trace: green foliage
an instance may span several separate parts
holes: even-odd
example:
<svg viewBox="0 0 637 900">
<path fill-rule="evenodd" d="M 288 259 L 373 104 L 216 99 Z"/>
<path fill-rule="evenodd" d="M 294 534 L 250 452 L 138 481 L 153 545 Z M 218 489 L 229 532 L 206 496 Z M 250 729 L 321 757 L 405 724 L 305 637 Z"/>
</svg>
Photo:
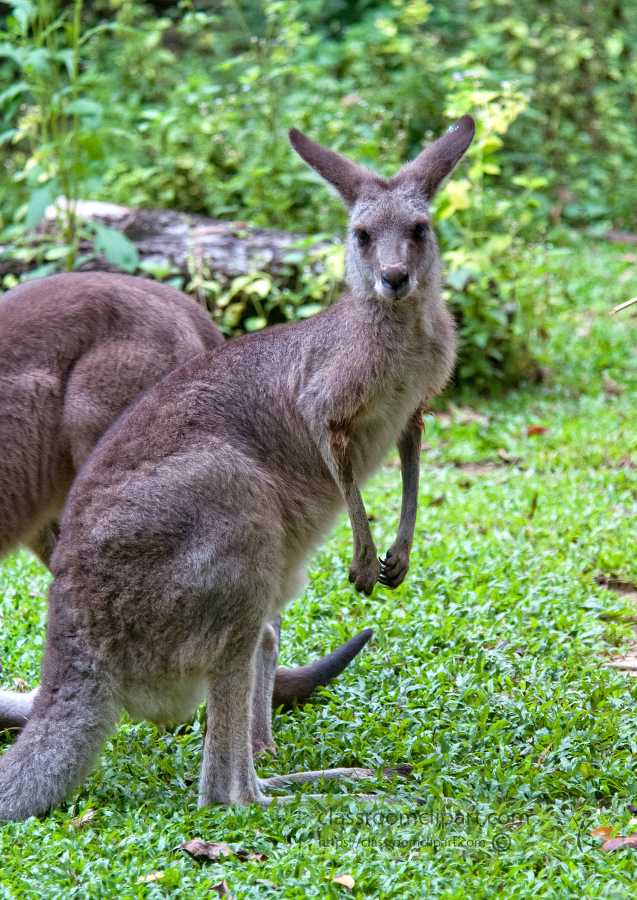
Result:
<svg viewBox="0 0 637 900">
<path fill-rule="evenodd" d="M 209 5 L 184 1 L 159 13 L 131 0 L 85 9 L 85 27 L 79 22 L 80 0 L 72 8 L 49 0 L 18 0 L 6 20 L 2 72 L 10 86 L 0 94 L 4 163 L 12 177 L 0 187 L 0 209 L 6 222 L 36 223 L 46 204 L 60 192 L 70 198 L 66 222 L 71 222 L 76 198 L 106 199 L 134 206 L 165 207 L 309 233 L 339 234 L 346 218 L 341 207 L 289 149 L 286 130 L 293 125 L 385 175 L 413 156 L 459 114 L 470 110 L 478 119 L 478 136 L 470 156 L 437 201 L 438 232 L 448 274 L 447 296 L 460 325 L 459 382 L 492 391 L 537 370 L 520 323 L 529 314 L 519 304 L 510 277 L 529 244 L 544 241 L 548 222 L 602 233 L 610 227 L 633 228 L 637 206 L 637 127 L 635 120 L 637 8 L 630 4 L 582 4 L 573 0 L 426 1 L 422 0 L 328 0 L 217 0 Z M 319 300 L 308 279 L 291 267 L 289 277 L 272 280 L 269 294 L 261 296 L 262 272 L 245 273 L 259 289 L 248 292 L 217 285 L 194 265 L 192 281 L 226 329 L 243 330 L 293 318 Z M 304 259 L 301 267 L 316 274 L 331 296 L 339 283 L 319 262 Z M 71 229 L 62 242 L 64 264 L 77 265 L 78 232 Z M 133 264 L 129 248 L 117 257 Z M 94 10 L 109 17 L 98 23 Z"/>
<path fill-rule="evenodd" d="M 613 574 L 627 582 L 637 583 L 633 528 L 637 509 L 637 413 L 633 399 L 637 374 L 629 349 L 637 344 L 637 316 L 608 317 L 601 272 L 615 280 L 636 268 L 620 251 L 583 246 L 568 256 L 556 248 L 535 249 L 527 262 L 529 284 L 538 283 L 537 303 L 550 309 L 551 328 L 546 337 L 535 335 L 547 362 L 561 358 L 552 383 L 499 402 L 480 403 L 474 412 L 452 406 L 448 418 L 428 419 L 417 526 L 410 573 L 398 592 L 377 587 L 371 599 L 354 593 L 346 578 L 352 551 L 351 527 L 341 518 L 330 543 L 314 557 L 305 595 L 284 614 L 283 665 L 297 665 L 324 653 L 364 626 L 375 627 L 373 642 L 342 676 L 302 705 L 274 716 L 277 757 L 264 753 L 257 762 L 261 775 L 356 764 L 372 767 L 410 761 L 416 772 L 406 781 L 323 785 L 319 794 L 279 810 L 209 808 L 196 812 L 196 782 L 203 736 L 203 711 L 189 725 L 168 730 L 124 719 L 82 786 L 48 817 L 0 828 L 0 900 L 23 898 L 200 897 L 226 879 L 235 898 L 337 898 L 347 890 L 332 883 L 334 874 L 349 873 L 357 880 L 352 896 L 381 900 L 478 898 L 627 900 L 634 895 L 636 864 L 633 850 L 604 855 L 591 831 L 604 825 L 623 835 L 634 830 L 628 805 L 635 802 L 635 708 L 637 681 L 600 665 L 634 634 L 634 608 L 627 599 L 597 585 L 596 576 Z M 0 566 L 0 651 L 3 687 L 18 677 L 36 685 L 44 635 L 48 575 L 24 553 Z M 388 548 L 395 534 L 400 512 L 400 475 L 390 463 L 368 487 L 365 499 L 378 549 Z M 173 849 L 193 836 L 267 854 L 265 863 L 227 859 L 201 865 Z M 600 386 L 604 372 L 629 388 L 622 397 L 606 397 Z M 361 789 L 395 801 L 371 805 L 354 798 Z M 546 426 L 547 432 L 528 436 L 529 425 Z M 585 326 L 591 335 L 575 340 L 574 331 Z M 156 882 L 139 880 L 163 872 Z M 77 822 L 92 808 L 94 818 Z"/>
<path fill-rule="evenodd" d="M 62 243 L 44 237 L 37 250 L 45 262 L 42 273 L 48 272 L 58 260 L 68 269 L 74 268 L 87 257 L 78 258 L 80 241 L 95 241 L 94 249 L 105 253 L 108 259 L 127 272 L 137 267 L 136 251 L 126 237 L 110 229 L 82 223 L 77 214 L 78 201 L 101 183 L 100 172 L 105 164 L 104 141 L 113 130 L 103 124 L 103 103 L 97 99 L 99 84 L 91 70 L 82 69 L 84 46 L 111 27 L 107 22 L 86 30 L 82 28 L 83 0 L 77 0 L 59 10 L 51 0 L 20 0 L 14 6 L 0 45 L 0 59 L 8 60 L 18 71 L 20 79 L 0 95 L 0 105 L 4 104 L 6 118 L 15 120 L 15 126 L 0 134 L 0 145 L 28 146 L 28 153 L 19 153 L 9 160 L 15 184 L 27 186 L 29 202 L 16 212 L 17 221 L 23 217 L 26 230 L 30 232 L 42 221 L 46 208 L 55 202 Z"/>
</svg>

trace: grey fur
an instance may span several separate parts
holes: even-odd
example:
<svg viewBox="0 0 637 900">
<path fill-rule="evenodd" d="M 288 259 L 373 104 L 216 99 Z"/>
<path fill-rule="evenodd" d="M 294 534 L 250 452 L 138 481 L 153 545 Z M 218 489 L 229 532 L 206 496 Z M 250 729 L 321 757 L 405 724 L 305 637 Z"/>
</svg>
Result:
<svg viewBox="0 0 637 900">
<path fill-rule="evenodd" d="M 355 176 L 339 156 L 291 131 L 291 141 L 302 156 L 342 193 L 352 210 L 347 259 L 351 292 L 325 312 L 302 322 L 239 338 L 215 353 L 199 355 L 146 391 L 103 437 L 71 488 L 51 566 L 50 613 L 41 685 L 27 729 L 0 761 L 0 819 L 43 813 L 82 780 L 123 707 L 134 717 L 159 722 L 185 720 L 203 698 L 207 698 L 207 724 L 199 788 L 199 804 L 269 802 L 263 791 L 276 785 L 255 776 L 251 744 L 252 704 L 259 660 L 271 658 L 272 621 L 303 586 L 306 562 L 346 505 L 355 535 L 350 580 L 368 595 L 378 580 L 392 587 L 403 582 L 409 563 L 417 492 L 420 410 L 451 376 L 455 357 L 454 324 L 441 299 L 436 241 L 426 223 L 430 193 L 451 170 L 473 137 L 473 119 L 464 116 L 453 131 L 438 140 L 394 187 L 357 167 Z M 395 443 L 400 444 L 404 489 L 399 533 L 383 565 L 379 562 L 359 489 Z M 67 725 L 56 732 L 53 723 L 61 718 Z"/>
<path fill-rule="evenodd" d="M 7 691 L 0 691 L 0 731 L 7 730 L 21 730 L 26 724 L 28 719 L 31 715 L 35 698 L 37 694 L 37 688 L 27 693 L 18 693 Z"/>
<path fill-rule="evenodd" d="M 139 393 L 178 365 L 204 351 L 218 349 L 226 342 L 207 313 L 186 295 L 166 285 L 140 278 L 106 273 L 67 273 L 22 283 L 0 296 L 0 558 L 23 543 L 48 567 L 59 533 L 58 520 L 72 481 L 101 436 Z M 316 687 L 342 671 L 353 657 L 346 645 L 337 651 L 337 667 L 329 660 L 316 662 L 309 682 L 305 668 L 267 672 L 268 685 L 257 689 L 263 702 L 272 695 L 271 679 L 284 682 L 287 700 L 304 698 Z M 10 693 L 0 692 L 0 729 L 23 727 L 32 709 Z M 254 752 L 272 745 L 269 705 L 260 709 L 255 723 Z M 259 679 L 266 677 L 266 660 L 259 667 Z M 280 621 L 271 625 L 280 630 Z"/>
<path fill-rule="evenodd" d="M 67 273 L 21 283 L 0 297 L 0 559 L 21 544 L 27 546 L 48 566 L 57 535 L 57 523 L 72 481 L 102 434 L 143 389 L 157 381 L 167 372 L 201 352 L 223 346 L 224 338 L 201 307 L 172 287 L 145 279 L 104 273 Z"/>
</svg>

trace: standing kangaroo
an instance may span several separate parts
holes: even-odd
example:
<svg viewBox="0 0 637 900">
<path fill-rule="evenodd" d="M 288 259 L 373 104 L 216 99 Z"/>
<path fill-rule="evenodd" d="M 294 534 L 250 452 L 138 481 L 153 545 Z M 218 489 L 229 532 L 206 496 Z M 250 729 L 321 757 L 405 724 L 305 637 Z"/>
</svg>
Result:
<svg viewBox="0 0 637 900">
<path fill-rule="evenodd" d="M 230 341 L 220 351 L 200 355 L 165 377 L 123 414 L 98 445 L 72 487 L 51 564 L 50 612 L 41 684 L 30 719 L 14 746 L 0 758 L 0 819 L 20 819 L 47 811 L 84 778 L 125 708 L 134 717 L 159 722 L 184 721 L 203 698 L 207 698 L 207 722 L 199 786 L 199 805 L 269 803 L 263 792 L 280 785 L 282 779 L 257 779 L 250 740 L 254 684 L 259 664 L 273 674 L 276 635 L 269 623 L 300 590 L 308 558 L 346 505 L 353 527 L 354 553 L 349 576 L 357 590 L 370 594 L 376 582 L 395 588 L 406 576 L 415 523 L 423 404 L 444 387 L 455 360 L 454 324 L 440 297 L 439 260 L 427 207 L 437 188 L 464 154 L 475 132 L 472 117 L 466 116 L 388 182 L 292 130 L 289 137 L 298 154 L 337 190 L 352 212 L 346 254 L 350 293 L 318 316 Z M 401 456 L 403 499 L 398 534 L 383 563 L 379 562 L 359 489 L 396 442 Z"/>
<path fill-rule="evenodd" d="M 103 433 L 140 392 L 181 363 L 206 350 L 216 350 L 226 343 L 206 312 L 188 296 L 168 286 L 145 279 L 105 273 L 68 273 L 22 283 L 0 297 L 0 559 L 20 544 L 28 546 L 47 567 L 57 539 L 58 520 L 74 478 Z M 309 666 L 277 671 L 272 702 L 277 706 L 301 699 L 343 671 L 373 633 L 368 628 L 333 653 Z M 25 724 L 34 696 L 18 694 L 0 717 L 0 728 L 18 728 Z M 255 733 L 255 751 L 267 745 Z"/>
</svg>

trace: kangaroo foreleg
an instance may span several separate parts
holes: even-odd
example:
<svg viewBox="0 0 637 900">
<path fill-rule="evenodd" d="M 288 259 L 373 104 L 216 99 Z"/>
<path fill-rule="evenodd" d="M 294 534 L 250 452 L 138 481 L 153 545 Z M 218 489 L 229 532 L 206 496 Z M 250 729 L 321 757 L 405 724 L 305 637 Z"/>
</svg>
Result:
<svg viewBox="0 0 637 900">
<path fill-rule="evenodd" d="M 332 427 L 331 447 L 338 484 L 347 506 L 352 527 L 354 542 L 354 554 L 348 577 L 350 582 L 354 584 L 356 590 L 370 596 L 380 574 L 381 568 L 365 508 L 354 472 L 351 450 L 349 426 L 340 425 Z"/>
<path fill-rule="evenodd" d="M 413 540 L 417 514 L 422 424 L 422 414 L 419 407 L 397 443 L 401 462 L 402 492 L 401 512 L 398 533 L 395 541 L 387 552 L 385 559 L 381 561 L 381 573 L 378 581 L 387 587 L 396 588 L 403 582 L 409 567 L 409 559 Z"/>
</svg>

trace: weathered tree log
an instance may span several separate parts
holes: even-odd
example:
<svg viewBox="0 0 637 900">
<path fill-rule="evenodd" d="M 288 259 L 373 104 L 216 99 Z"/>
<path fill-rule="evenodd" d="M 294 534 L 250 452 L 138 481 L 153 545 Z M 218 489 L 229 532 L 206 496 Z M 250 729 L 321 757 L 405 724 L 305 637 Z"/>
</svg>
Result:
<svg viewBox="0 0 637 900">
<path fill-rule="evenodd" d="M 95 221 L 124 233 L 135 245 L 141 261 L 157 268 L 188 276 L 204 267 L 208 269 L 212 277 L 223 285 L 236 276 L 255 271 L 267 272 L 274 276 L 283 274 L 288 267 L 283 259 L 294 247 L 295 243 L 307 239 L 307 235 L 253 227 L 244 222 L 230 222 L 164 210 L 129 209 L 111 204 L 87 202 L 79 205 L 78 213 L 85 221 Z M 0 245 L 0 277 L 9 274 L 20 275 L 40 264 L 42 260 L 25 260 L 11 251 L 11 247 Z M 98 253 L 80 265 L 80 270 L 119 271 L 104 255 Z M 55 221 L 49 216 L 39 228 L 39 232 L 55 230 Z M 80 253 L 90 252 L 90 242 L 81 242 Z M 329 242 L 323 241 L 314 245 L 317 249 Z M 33 242 L 34 250 L 37 245 L 37 237 Z"/>
</svg>

